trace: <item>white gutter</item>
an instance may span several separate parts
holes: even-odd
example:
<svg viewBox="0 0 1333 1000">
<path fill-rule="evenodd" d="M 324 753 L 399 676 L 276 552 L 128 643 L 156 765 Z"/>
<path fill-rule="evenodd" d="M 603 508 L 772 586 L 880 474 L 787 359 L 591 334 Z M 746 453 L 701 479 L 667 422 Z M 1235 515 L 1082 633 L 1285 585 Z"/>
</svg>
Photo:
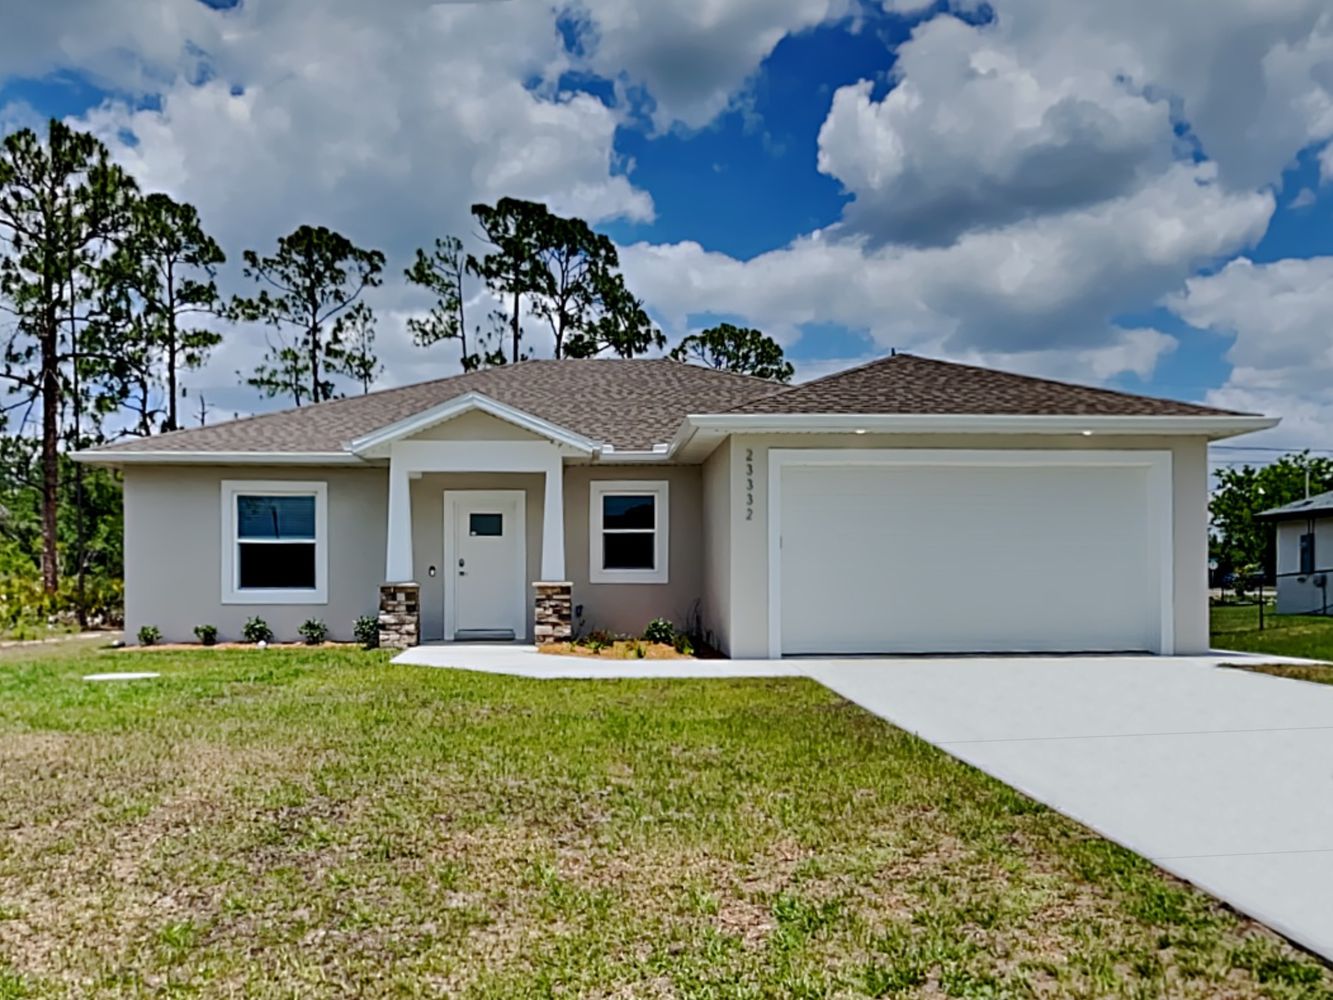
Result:
<svg viewBox="0 0 1333 1000">
<path fill-rule="evenodd" d="M 674 446 L 666 444 L 655 444 L 651 449 L 641 450 L 628 449 L 624 450 L 619 450 L 608 444 L 603 444 L 598 448 L 597 457 L 601 462 L 622 463 L 657 462 L 667 460 L 674 452 Z"/>
<path fill-rule="evenodd" d="M 1074 415 L 923 414 L 701 414 L 688 416 L 685 421 L 696 429 L 748 433 L 908 433 L 1011 434 L 1203 436 L 1218 439 L 1273 428 L 1280 418 L 1236 415 L 1160 416 Z"/>
<path fill-rule="evenodd" d="M 265 465 L 363 465 L 368 464 L 357 456 L 346 452 L 231 452 L 217 451 L 133 450 L 96 449 L 74 452 L 70 456 L 73 460 L 89 464 L 122 465 L 141 464 Z"/>
</svg>

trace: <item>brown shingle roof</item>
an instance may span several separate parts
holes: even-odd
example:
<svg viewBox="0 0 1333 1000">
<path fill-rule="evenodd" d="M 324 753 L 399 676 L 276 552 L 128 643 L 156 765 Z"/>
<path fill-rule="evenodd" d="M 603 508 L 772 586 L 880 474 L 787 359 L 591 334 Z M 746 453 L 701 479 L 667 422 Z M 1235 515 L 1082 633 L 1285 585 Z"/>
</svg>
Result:
<svg viewBox="0 0 1333 1000">
<path fill-rule="evenodd" d="M 1014 374 L 985 368 L 903 354 L 898 354 L 738 404 L 728 412 L 748 414 L 942 414 L 1169 416 L 1214 416 L 1238 414 L 1191 403 L 1180 402 Z"/>
<path fill-rule="evenodd" d="M 593 359 L 585 360 L 532 360 L 349 398 L 119 443 L 98 451 L 341 452 L 346 442 L 473 391 L 617 449 L 645 449 L 670 440 L 688 413 L 725 411 L 741 403 L 773 391 L 777 384 L 764 380 L 665 359 Z"/>
<path fill-rule="evenodd" d="M 347 442 L 470 392 L 476 392 L 619 450 L 645 449 L 670 440 L 687 414 L 855 414 L 1145 415 L 1158 416 L 1231 415 L 1231 411 L 1012 374 L 973 366 L 899 354 L 797 386 L 780 386 L 773 382 L 664 359 L 532 360 L 360 396 L 114 444 L 99 452 L 341 452 Z"/>
</svg>

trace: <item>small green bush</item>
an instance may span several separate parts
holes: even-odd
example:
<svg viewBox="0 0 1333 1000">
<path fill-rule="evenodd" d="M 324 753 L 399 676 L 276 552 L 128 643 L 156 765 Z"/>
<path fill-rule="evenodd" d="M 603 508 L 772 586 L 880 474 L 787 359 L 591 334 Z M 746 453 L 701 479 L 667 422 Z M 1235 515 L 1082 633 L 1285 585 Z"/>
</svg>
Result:
<svg viewBox="0 0 1333 1000">
<path fill-rule="evenodd" d="M 675 628 L 672 622 L 663 618 L 656 618 L 648 624 L 643 635 L 644 640 L 648 642 L 666 645 L 671 645 L 676 635 Z"/>
<path fill-rule="evenodd" d="M 273 641 L 274 635 L 268 624 L 261 617 L 255 616 L 247 620 L 243 627 L 243 637 L 247 642 L 255 644 L 262 642 L 268 643 Z"/>
<path fill-rule="evenodd" d="M 318 645 L 325 640 L 328 630 L 326 625 L 320 618 L 309 618 L 297 630 L 307 645 Z"/>
<path fill-rule="evenodd" d="M 672 644 L 677 653 L 686 656 L 692 656 L 694 652 L 693 644 L 688 636 L 683 633 L 679 633 L 674 636 Z"/>
<path fill-rule="evenodd" d="M 193 630 L 194 634 L 204 646 L 212 646 L 217 642 L 218 630 L 216 626 L 209 624 L 195 626 Z"/>
<path fill-rule="evenodd" d="M 137 633 L 137 639 L 139 644 L 145 646 L 150 646 L 158 644 L 162 640 L 162 635 L 160 629 L 153 625 L 145 625 L 140 627 Z"/>
<path fill-rule="evenodd" d="M 357 618 L 354 625 L 353 633 L 356 640 L 366 650 L 377 648 L 379 644 L 379 629 L 377 616 L 371 615 L 364 615 Z"/>
</svg>

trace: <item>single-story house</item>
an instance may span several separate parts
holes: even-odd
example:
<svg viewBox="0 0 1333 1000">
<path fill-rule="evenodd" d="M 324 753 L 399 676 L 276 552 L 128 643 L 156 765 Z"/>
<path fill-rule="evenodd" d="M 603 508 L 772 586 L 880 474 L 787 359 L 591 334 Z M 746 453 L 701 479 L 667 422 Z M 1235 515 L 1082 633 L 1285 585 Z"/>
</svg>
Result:
<svg viewBox="0 0 1333 1000">
<path fill-rule="evenodd" d="M 123 469 L 125 490 L 126 632 L 156 624 L 167 640 L 187 640 L 195 624 L 216 624 L 224 638 L 238 636 L 247 617 L 261 615 L 281 638 L 293 638 L 303 619 L 321 617 L 336 638 L 349 638 L 356 617 L 377 612 L 386 643 L 510 637 L 541 642 L 584 628 L 636 634 L 659 615 L 698 630 L 731 657 L 912 652 L 1137 650 L 1190 654 L 1207 650 L 1207 442 L 1273 426 L 1273 419 L 899 354 L 793 387 L 665 359 L 536 360 L 84 451 L 77 458 Z"/>
<path fill-rule="evenodd" d="M 1273 523 L 1276 531 L 1276 611 L 1280 614 L 1328 613 L 1330 608 L 1327 576 L 1333 556 L 1333 492 L 1326 492 L 1261 512 L 1257 518 Z"/>
</svg>

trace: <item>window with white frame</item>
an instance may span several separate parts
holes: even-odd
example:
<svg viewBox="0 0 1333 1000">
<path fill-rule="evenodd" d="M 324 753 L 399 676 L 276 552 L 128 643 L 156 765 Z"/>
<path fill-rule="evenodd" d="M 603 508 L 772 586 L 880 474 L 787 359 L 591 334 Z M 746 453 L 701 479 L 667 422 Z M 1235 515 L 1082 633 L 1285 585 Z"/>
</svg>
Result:
<svg viewBox="0 0 1333 1000">
<path fill-rule="evenodd" d="M 327 499 L 325 482 L 255 481 L 226 480 L 222 484 L 222 521 L 223 525 L 222 584 L 223 603 L 284 604 L 327 604 Z"/>
<path fill-rule="evenodd" d="M 664 481 L 595 481 L 590 484 L 590 551 L 589 580 L 595 583 L 668 583 L 668 484 Z"/>
</svg>

